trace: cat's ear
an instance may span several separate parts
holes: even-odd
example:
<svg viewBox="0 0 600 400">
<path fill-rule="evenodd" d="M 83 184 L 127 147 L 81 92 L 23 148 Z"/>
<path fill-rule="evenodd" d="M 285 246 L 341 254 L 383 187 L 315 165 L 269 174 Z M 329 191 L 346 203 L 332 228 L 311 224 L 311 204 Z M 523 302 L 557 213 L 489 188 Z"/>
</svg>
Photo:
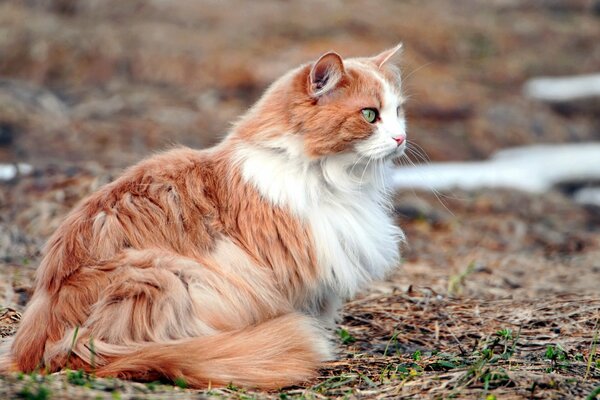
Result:
<svg viewBox="0 0 600 400">
<path fill-rule="evenodd" d="M 372 57 L 372 60 L 379 69 L 386 63 L 392 60 L 396 56 L 401 54 L 401 50 L 403 46 L 401 42 L 393 48 L 384 51 L 376 56 Z"/>
<path fill-rule="evenodd" d="M 344 65 L 341 56 L 334 52 L 328 52 L 320 57 L 314 64 L 311 69 L 309 76 L 309 91 L 312 96 L 319 97 L 333 90 L 341 81 L 345 73 Z"/>
</svg>

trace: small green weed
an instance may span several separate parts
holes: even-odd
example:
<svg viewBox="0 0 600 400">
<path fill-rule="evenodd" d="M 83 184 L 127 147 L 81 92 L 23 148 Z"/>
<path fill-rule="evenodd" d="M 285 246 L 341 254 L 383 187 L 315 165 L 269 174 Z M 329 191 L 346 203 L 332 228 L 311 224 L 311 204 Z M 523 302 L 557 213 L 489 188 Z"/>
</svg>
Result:
<svg viewBox="0 0 600 400">
<path fill-rule="evenodd" d="M 71 370 L 66 370 L 67 381 L 71 384 L 80 386 L 84 386 L 89 383 L 89 381 L 88 377 L 83 370 L 79 370 L 75 371 Z"/>
<path fill-rule="evenodd" d="M 180 388 L 185 389 L 188 387 L 187 383 L 183 377 L 179 377 L 174 380 L 175 387 L 176 386 Z M 229 389 L 229 386 L 228 387 Z"/>
<path fill-rule="evenodd" d="M 458 274 L 450 276 L 449 278 L 447 291 L 449 296 L 457 296 L 461 294 L 467 278 L 475 271 L 476 264 L 473 260 L 473 262 L 469 263 L 465 270 Z"/>
<path fill-rule="evenodd" d="M 407 381 L 421 375 L 423 370 L 418 364 L 414 363 L 404 363 L 402 364 L 392 365 L 388 365 L 384 368 L 382 370 L 379 377 L 380 382 L 395 381 L 399 380 L 403 381 Z"/>
<path fill-rule="evenodd" d="M 460 358 L 452 354 L 440 352 L 435 354 L 436 358 L 433 362 L 427 364 L 426 369 L 431 370 L 438 371 L 449 370 L 454 369 L 460 366 L 463 366 L 463 363 Z"/>
<path fill-rule="evenodd" d="M 546 372 L 550 373 L 558 370 L 559 369 L 565 368 L 569 365 L 568 360 L 568 355 L 564 348 L 559 344 L 547 346 L 544 356 L 544 358 L 551 362 L 551 367 L 546 368 Z"/>
<path fill-rule="evenodd" d="M 333 376 L 322 382 L 312 387 L 312 390 L 320 393 L 324 393 L 329 390 L 341 387 L 346 385 L 357 380 L 358 376 L 351 374 L 343 374 L 341 375 Z"/>
<path fill-rule="evenodd" d="M 600 398 L 600 386 L 599 386 L 592 390 L 592 391 L 586 398 L 586 400 L 596 400 L 599 396 Z"/>
<path fill-rule="evenodd" d="M 422 359 L 422 355 L 421 350 L 417 350 L 413 353 L 412 357 L 414 361 L 420 361 Z"/>
<path fill-rule="evenodd" d="M 383 354 L 384 357 L 388 355 L 388 352 L 391 344 L 393 343 L 395 348 L 396 346 L 397 348 L 397 338 L 400 332 L 399 332 L 395 330 L 394 331 L 390 339 L 387 343 Z"/>
<path fill-rule="evenodd" d="M 521 327 L 515 336 L 513 335 L 513 331 L 507 327 L 496 332 L 496 335 L 499 340 L 498 344 L 502 345 L 503 349 L 500 357 L 507 360 L 514 355 L 515 351 L 521 332 Z"/>
<path fill-rule="evenodd" d="M 50 398 L 51 392 L 49 388 L 42 384 L 39 384 L 37 387 L 33 388 L 29 386 L 26 386 L 19 392 L 17 394 L 20 398 L 28 400 L 46 400 Z"/>
<path fill-rule="evenodd" d="M 595 326 L 595 330 L 591 345 L 590 352 L 588 358 L 584 380 L 588 380 L 587 379 L 591 370 L 592 364 L 597 350 L 598 340 L 600 332 L 600 317 L 596 322 Z M 596 359 L 596 368 L 600 368 L 600 359 Z"/>
<path fill-rule="evenodd" d="M 69 364 L 70 358 L 72 354 L 78 335 L 79 331 L 79 326 L 76 326 L 75 331 L 74 329 L 73 337 L 71 345 L 67 354 L 66 364 L 66 368 L 69 368 Z"/>
<path fill-rule="evenodd" d="M 356 338 L 351 335 L 348 331 L 342 328 L 340 328 L 337 332 L 337 333 L 341 340 L 343 344 L 350 344 L 355 342 Z"/>
</svg>

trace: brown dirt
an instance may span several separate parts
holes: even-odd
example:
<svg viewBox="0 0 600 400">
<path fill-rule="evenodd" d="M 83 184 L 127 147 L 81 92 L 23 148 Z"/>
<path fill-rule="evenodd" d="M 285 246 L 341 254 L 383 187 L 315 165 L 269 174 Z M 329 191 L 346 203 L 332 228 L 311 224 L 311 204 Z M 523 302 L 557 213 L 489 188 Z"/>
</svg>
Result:
<svg viewBox="0 0 600 400">
<path fill-rule="evenodd" d="M 0 2 L 0 162 L 29 162 L 37 168 L 34 174 L 0 185 L 0 309 L 0 336 L 11 336 L 29 295 L 42 244 L 78 200 L 117 175 L 121 168 L 174 142 L 200 147 L 214 143 L 232 121 L 250 105 L 273 79 L 292 66 L 333 48 L 343 55 L 370 54 L 403 40 L 405 80 L 409 95 L 409 136 L 434 160 L 484 158 L 501 147 L 541 142 L 550 143 L 599 140 L 600 126 L 597 109 L 579 105 L 550 107 L 522 97 L 521 84 L 531 76 L 598 72 L 600 65 L 600 3 L 589 0 L 538 0 L 527 2 L 496 0 L 341 2 L 217 2 L 11 0 Z M 344 309 L 339 360 L 326 365 L 318 379 L 281 392 L 259 393 L 232 388 L 199 393 L 170 386 L 97 379 L 68 372 L 44 377 L 16 375 L 0 378 L 0 397 L 55 398 L 198 398 L 203 396 L 245 398 L 510 398 L 584 398 L 600 385 L 600 360 L 593 345 L 600 317 L 600 209 L 575 204 L 565 190 L 535 196 L 512 190 L 440 193 L 398 193 L 396 205 L 397 220 L 407 234 L 403 264 L 388 282 L 379 283 Z"/>
</svg>

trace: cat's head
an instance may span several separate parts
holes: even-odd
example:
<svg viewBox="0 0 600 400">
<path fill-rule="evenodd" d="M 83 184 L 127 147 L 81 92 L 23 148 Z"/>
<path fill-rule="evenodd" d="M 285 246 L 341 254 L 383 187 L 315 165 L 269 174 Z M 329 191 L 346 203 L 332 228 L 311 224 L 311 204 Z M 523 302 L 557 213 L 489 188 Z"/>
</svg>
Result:
<svg viewBox="0 0 600 400">
<path fill-rule="evenodd" d="M 339 154 L 348 154 L 368 160 L 378 160 L 400 157 L 406 146 L 406 131 L 400 73 L 393 61 L 400 51 L 401 44 L 372 57 L 344 59 L 336 53 L 330 52 L 323 55 L 315 61 L 291 72 L 275 83 L 245 118 L 244 131 L 262 144 L 302 154 L 311 160 Z"/>
</svg>

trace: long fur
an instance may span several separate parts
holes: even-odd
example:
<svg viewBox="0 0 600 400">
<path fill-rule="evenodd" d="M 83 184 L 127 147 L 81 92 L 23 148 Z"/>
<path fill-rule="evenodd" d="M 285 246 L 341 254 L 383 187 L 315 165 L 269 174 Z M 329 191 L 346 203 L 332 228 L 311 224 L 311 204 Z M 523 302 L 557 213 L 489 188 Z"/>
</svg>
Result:
<svg viewBox="0 0 600 400">
<path fill-rule="evenodd" d="M 405 137 L 399 72 L 395 67 L 385 65 L 389 52 L 372 58 L 343 60 L 333 52 L 314 63 L 297 68 L 275 82 L 258 103 L 240 120 L 221 144 L 208 150 L 176 149 L 150 158 L 127 170 L 121 177 L 90 196 L 74 209 L 46 244 L 45 255 L 37 272 L 35 292 L 9 350 L 0 359 L 0 371 L 57 371 L 66 367 L 94 371 L 97 375 L 150 380 L 159 378 L 184 379 L 192 388 L 229 384 L 273 388 L 309 378 L 322 361 L 332 356 L 325 328 L 331 328 L 342 300 L 352 296 L 373 279 L 380 279 L 399 262 L 398 244 L 403 235 L 390 216 L 386 180 L 391 161 L 404 150 L 398 135 Z M 366 107 L 379 109 L 381 119 L 369 124 L 360 111 Z"/>
</svg>

